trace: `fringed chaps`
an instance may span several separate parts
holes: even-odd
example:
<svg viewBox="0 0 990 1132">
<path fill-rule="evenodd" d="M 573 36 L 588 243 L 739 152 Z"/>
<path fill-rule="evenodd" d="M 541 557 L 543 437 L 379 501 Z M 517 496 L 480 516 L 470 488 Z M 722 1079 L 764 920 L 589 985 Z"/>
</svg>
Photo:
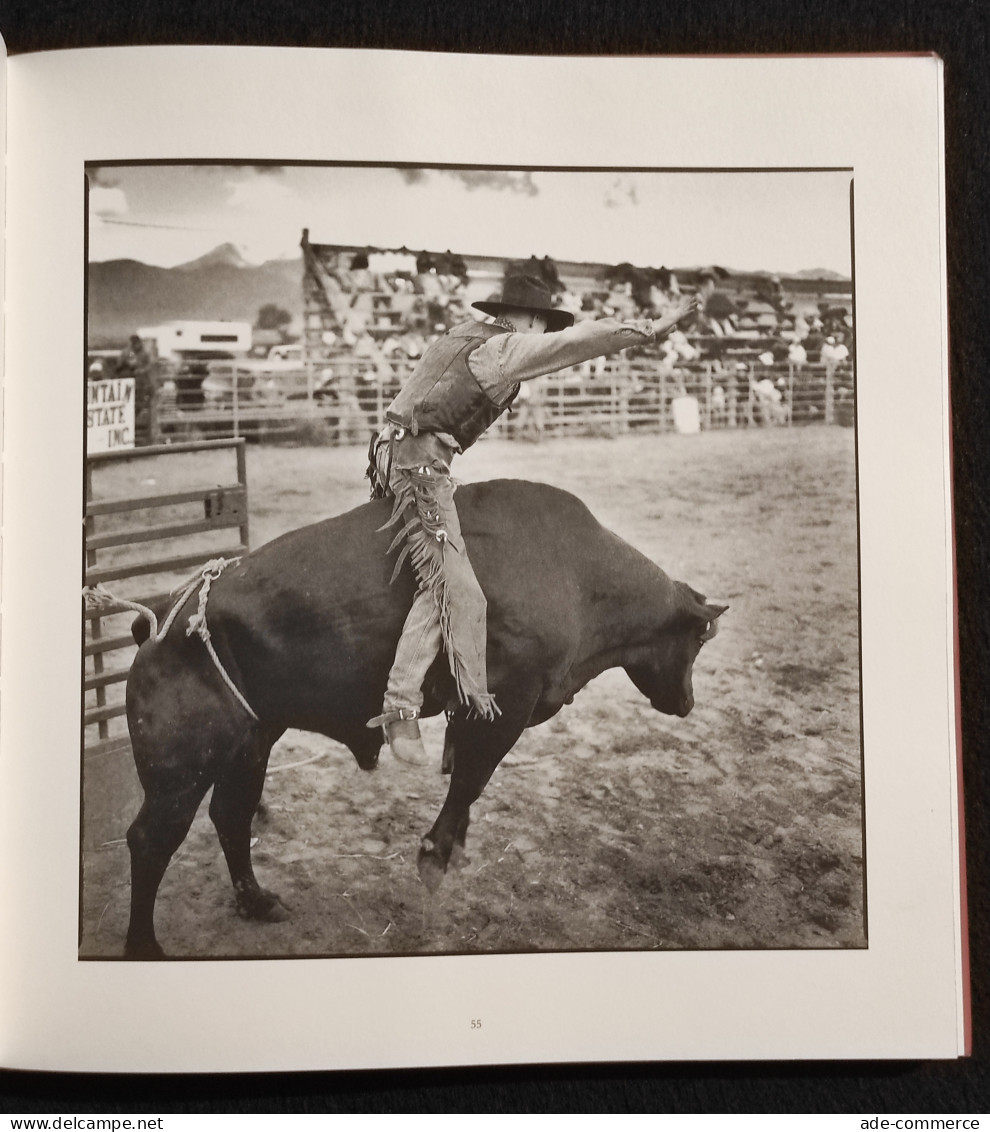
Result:
<svg viewBox="0 0 990 1132">
<path fill-rule="evenodd" d="M 499 711 L 487 687 L 486 653 L 487 643 L 487 603 L 470 563 L 462 537 L 453 497 L 453 482 L 440 460 L 414 467 L 393 467 L 389 482 L 395 497 L 392 516 L 383 529 L 402 523 L 389 548 L 389 553 L 401 547 L 392 576 L 394 582 L 407 558 L 411 560 L 420 588 L 430 593 L 436 602 L 444 645 L 459 700 L 479 716 L 491 720 Z"/>
</svg>

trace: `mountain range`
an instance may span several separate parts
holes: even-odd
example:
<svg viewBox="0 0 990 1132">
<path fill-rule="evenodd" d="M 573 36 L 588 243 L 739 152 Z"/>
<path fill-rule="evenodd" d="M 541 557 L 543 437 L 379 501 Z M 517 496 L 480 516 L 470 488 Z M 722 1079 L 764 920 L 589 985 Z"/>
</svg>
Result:
<svg viewBox="0 0 990 1132">
<path fill-rule="evenodd" d="M 295 329 L 300 326 L 302 314 L 302 258 L 272 260 L 258 266 L 249 265 L 232 244 L 224 244 L 194 261 L 170 268 L 155 267 L 130 259 L 91 263 L 88 267 L 88 310 L 89 348 L 104 349 L 121 347 L 139 326 L 150 326 L 177 319 L 225 320 L 255 322 L 260 308 L 269 302 L 291 313 Z"/>
</svg>

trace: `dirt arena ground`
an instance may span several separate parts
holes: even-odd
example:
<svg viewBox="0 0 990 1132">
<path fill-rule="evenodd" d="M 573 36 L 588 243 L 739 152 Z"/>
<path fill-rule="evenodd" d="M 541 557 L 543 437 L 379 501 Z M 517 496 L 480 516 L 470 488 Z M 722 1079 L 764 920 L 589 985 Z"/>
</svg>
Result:
<svg viewBox="0 0 990 1132">
<path fill-rule="evenodd" d="M 426 722 L 426 743 L 437 753 L 437 771 L 405 767 L 383 753 L 377 772 L 363 774 L 346 749 L 320 737 L 291 731 L 275 747 L 253 854 L 260 882 L 280 893 L 292 916 L 281 924 L 241 921 L 205 804 L 161 885 L 156 919 L 160 941 L 171 956 L 295 956 L 596 949 L 836 948 L 865 946 L 854 440 L 852 430 L 823 427 L 522 443 L 488 439 L 461 459 L 454 471 L 464 481 L 506 476 L 550 482 L 579 494 L 602 521 L 660 564 L 669 574 L 730 605 L 718 637 L 701 653 L 694 672 L 696 708 L 685 721 L 654 713 L 620 670 L 599 677 L 553 720 L 523 735 L 472 810 L 468 867 L 449 874 L 434 897 L 420 883 L 414 864 L 419 841 L 438 813 L 447 785 L 439 773 L 443 720 Z M 247 451 L 252 545 L 365 501 L 361 449 L 257 445 Z M 116 830 L 84 854 L 81 956 L 119 956 L 126 929 L 129 891 L 127 850 Z M 148 473 L 162 490 L 168 475 L 164 462 Z"/>
</svg>

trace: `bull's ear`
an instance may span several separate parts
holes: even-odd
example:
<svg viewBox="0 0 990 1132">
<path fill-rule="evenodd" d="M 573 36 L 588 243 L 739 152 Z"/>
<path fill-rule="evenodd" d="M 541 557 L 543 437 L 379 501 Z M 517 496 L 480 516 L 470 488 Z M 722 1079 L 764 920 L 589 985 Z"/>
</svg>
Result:
<svg viewBox="0 0 990 1132">
<path fill-rule="evenodd" d="M 705 604 L 704 611 L 706 617 L 710 622 L 715 620 L 728 610 L 729 606 L 726 604 L 718 604 L 709 602 Z"/>
</svg>

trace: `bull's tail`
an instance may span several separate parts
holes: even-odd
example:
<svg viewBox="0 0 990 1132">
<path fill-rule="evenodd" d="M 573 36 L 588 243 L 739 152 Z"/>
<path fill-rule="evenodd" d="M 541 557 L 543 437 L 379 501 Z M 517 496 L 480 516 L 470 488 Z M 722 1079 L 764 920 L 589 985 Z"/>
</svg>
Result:
<svg viewBox="0 0 990 1132">
<path fill-rule="evenodd" d="M 150 608 L 140 603 L 116 597 L 101 584 L 84 587 L 83 592 L 84 606 L 87 611 L 121 612 L 130 609 L 140 614 L 132 624 L 131 631 L 135 641 L 139 646 L 151 637 L 158 634 L 157 614 Z"/>
<path fill-rule="evenodd" d="M 148 610 L 139 614 L 134 620 L 131 625 L 131 632 L 135 642 L 139 647 L 152 636 L 153 613 L 151 618 L 147 615 L 153 611 Z"/>
</svg>

